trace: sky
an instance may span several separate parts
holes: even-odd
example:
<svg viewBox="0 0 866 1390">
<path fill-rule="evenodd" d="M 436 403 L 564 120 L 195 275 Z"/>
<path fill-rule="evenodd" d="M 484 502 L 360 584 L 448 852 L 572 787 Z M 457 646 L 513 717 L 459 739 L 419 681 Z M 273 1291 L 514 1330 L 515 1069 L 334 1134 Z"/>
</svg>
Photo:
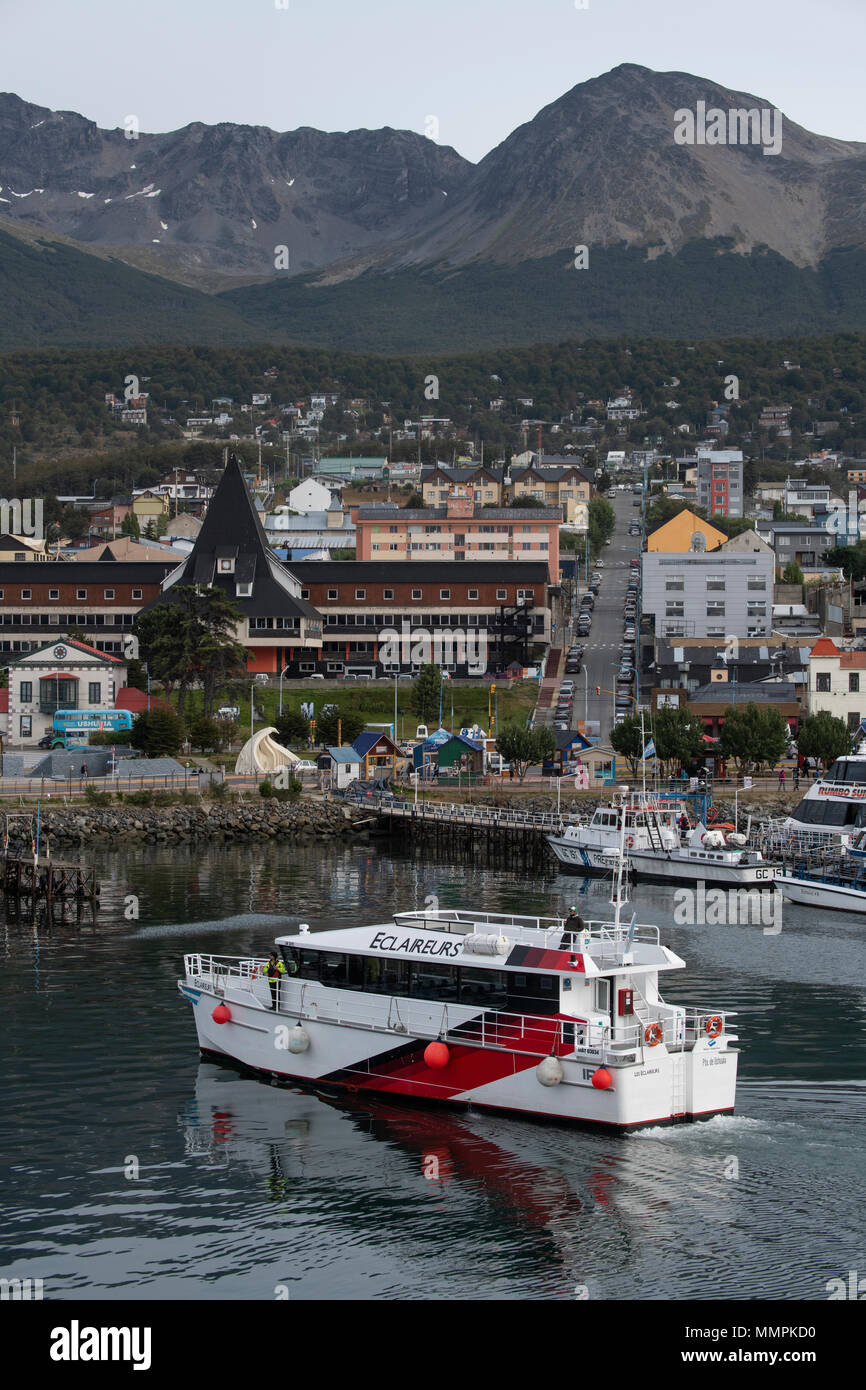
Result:
<svg viewBox="0 0 866 1390">
<path fill-rule="evenodd" d="M 78 112 L 111 129 L 135 115 L 142 131 L 167 131 L 190 123 L 227 121 L 290 130 L 305 125 L 328 131 L 389 126 L 426 133 L 474 162 L 572 86 L 628 61 L 659 70 L 685 71 L 762 98 L 795 122 L 823 135 L 866 142 L 866 104 L 862 99 L 866 0 L 70 0 L 0 0 L 0 88 L 41 106 Z"/>
</svg>

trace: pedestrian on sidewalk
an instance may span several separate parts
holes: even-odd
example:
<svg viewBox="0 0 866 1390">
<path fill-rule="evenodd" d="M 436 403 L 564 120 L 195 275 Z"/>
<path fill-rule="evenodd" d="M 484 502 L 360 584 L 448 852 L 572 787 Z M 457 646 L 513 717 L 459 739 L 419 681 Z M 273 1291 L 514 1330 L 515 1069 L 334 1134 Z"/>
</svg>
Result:
<svg viewBox="0 0 866 1390">
<path fill-rule="evenodd" d="M 779 779 L 778 777 L 780 791 L 785 791 L 786 776 L 785 769 L 781 768 L 779 772 Z"/>
</svg>

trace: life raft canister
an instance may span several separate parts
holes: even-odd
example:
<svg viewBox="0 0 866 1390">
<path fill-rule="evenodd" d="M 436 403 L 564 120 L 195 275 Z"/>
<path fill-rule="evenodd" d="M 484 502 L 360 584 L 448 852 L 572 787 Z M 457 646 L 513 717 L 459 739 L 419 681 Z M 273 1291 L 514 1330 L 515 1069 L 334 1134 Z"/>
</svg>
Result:
<svg viewBox="0 0 866 1390">
<path fill-rule="evenodd" d="M 661 1024 L 657 1022 L 648 1026 L 645 1031 L 645 1040 L 651 1048 L 661 1043 L 663 1039 L 663 1028 Z"/>
<path fill-rule="evenodd" d="M 715 1038 L 719 1036 L 723 1029 L 723 1019 L 718 1015 L 707 1018 L 704 1025 L 704 1030 L 708 1037 Z"/>
</svg>

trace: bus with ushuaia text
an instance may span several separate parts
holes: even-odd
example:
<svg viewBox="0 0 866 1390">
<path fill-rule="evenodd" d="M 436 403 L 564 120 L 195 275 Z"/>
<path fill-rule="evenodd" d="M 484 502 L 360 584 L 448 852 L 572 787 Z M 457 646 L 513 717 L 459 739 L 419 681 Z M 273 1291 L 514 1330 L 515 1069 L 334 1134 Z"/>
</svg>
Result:
<svg viewBox="0 0 866 1390">
<path fill-rule="evenodd" d="M 112 709 L 92 709 L 90 710 L 58 710 L 54 715 L 50 747 L 55 748 L 74 748 L 86 746 L 92 734 L 109 732 L 118 733 L 131 731 L 132 725 L 132 716 L 129 711 Z"/>
</svg>

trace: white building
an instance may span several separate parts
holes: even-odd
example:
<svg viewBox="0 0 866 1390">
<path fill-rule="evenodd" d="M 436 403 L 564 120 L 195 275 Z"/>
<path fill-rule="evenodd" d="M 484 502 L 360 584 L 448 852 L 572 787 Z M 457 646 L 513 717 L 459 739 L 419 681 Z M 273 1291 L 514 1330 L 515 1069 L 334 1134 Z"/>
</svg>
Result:
<svg viewBox="0 0 866 1390">
<path fill-rule="evenodd" d="M 114 708 L 117 694 L 126 683 L 127 664 L 124 659 L 110 655 L 77 640 L 64 639 L 46 645 L 12 660 L 9 665 L 8 711 L 5 734 L 7 741 L 15 745 L 32 745 L 52 730 L 54 713 L 59 709 L 90 710 Z"/>
<path fill-rule="evenodd" d="M 771 634 L 775 557 L 771 549 L 753 532 L 746 532 L 712 551 L 706 552 L 706 538 L 698 531 L 693 536 L 692 549 L 684 553 L 648 550 L 642 557 L 642 614 L 654 616 L 656 636 L 667 638 L 694 638 L 763 637 Z"/>
<path fill-rule="evenodd" d="M 809 666 L 809 688 L 808 697 L 810 714 L 824 711 L 842 720 L 853 730 L 859 728 L 862 716 L 866 714 L 866 651 L 844 651 L 838 648 L 831 639 L 822 637 L 812 647 Z"/>
<path fill-rule="evenodd" d="M 332 493 L 330 489 L 314 479 L 308 478 L 293 489 L 287 496 L 287 506 L 290 511 L 303 515 L 313 512 L 324 512 L 329 508 L 332 498 Z"/>
</svg>

